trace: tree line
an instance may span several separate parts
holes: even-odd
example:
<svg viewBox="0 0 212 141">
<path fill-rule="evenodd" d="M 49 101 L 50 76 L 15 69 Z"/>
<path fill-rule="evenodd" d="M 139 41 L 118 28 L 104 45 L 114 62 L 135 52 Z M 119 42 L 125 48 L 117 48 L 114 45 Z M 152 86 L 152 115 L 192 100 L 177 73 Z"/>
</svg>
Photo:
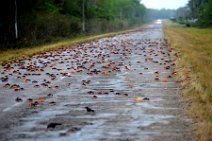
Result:
<svg viewBox="0 0 212 141">
<path fill-rule="evenodd" d="M 166 9 L 162 8 L 164 9 L 147 9 L 146 12 L 146 18 L 149 22 L 150 21 L 157 19 L 169 19 L 174 18 L 176 14 L 176 10 L 172 9 Z"/>
<path fill-rule="evenodd" d="M 183 23 L 187 23 L 189 25 L 191 24 L 203 27 L 207 27 L 212 26 L 212 0 L 189 0 L 188 4 L 184 7 L 179 8 L 176 12 L 176 16 L 177 20 Z"/>
<path fill-rule="evenodd" d="M 160 10 L 151 9 L 147 9 L 144 5 L 139 2 L 142 0 L 6 0 L 1 2 L 0 7 L 0 50 L 4 50 L 4 49 L 21 47 L 26 46 L 30 46 L 56 40 L 90 34 L 96 34 L 116 31 L 126 29 L 159 18 L 170 18 L 173 14 L 173 10 L 168 10 L 164 9 Z"/>
<path fill-rule="evenodd" d="M 0 43 L 5 45 L 6 44 L 13 43 L 17 44 L 17 42 L 29 45 L 40 42 L 45 42 L 57 37 L 59 38 L 75 36 L 80 33 L 101 33 L 115 31 L 128 28 L 134 25 L 139 24 L 143 22 L 146 8 L 141 4 L 139 0 L 9 0 L 1 2 L 0 10 Z"/>
</svg>

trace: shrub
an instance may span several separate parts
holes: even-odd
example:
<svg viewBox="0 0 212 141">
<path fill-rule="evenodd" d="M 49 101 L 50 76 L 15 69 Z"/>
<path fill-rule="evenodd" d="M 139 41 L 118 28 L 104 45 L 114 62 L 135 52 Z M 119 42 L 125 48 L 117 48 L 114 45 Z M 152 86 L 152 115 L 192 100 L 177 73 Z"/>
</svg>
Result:
<svg viewBox="0 0 212 141">
<path fill-rule="evenodd" d="M 28 22 L 28 20 L 24 21 L 20 24 L 20 36 L 19 43 L 25 45 L 32 45 L 36 43 L 47 42 L 51 41 L 56 38 L 60 38 L 69 37 L 74 35 L 80 32 L 80 28 L 82 27 L 79 27 L 80 23 L 80 20 L 77 18 L 72 17 L 64 15 L 52 14 L 45 14 L 47 15 L 38 16 L 33 19 L 32 18 L 33 22 L 32 21 Z"/>
</svg>

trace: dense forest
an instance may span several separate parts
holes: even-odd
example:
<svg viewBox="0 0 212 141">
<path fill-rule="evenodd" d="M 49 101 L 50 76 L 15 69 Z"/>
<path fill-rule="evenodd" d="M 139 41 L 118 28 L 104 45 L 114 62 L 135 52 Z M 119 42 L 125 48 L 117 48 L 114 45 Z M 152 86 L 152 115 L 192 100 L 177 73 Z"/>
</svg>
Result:
<svg viewBox="0 0 212 141">
<path fill-rule="evenodd" d="M 212 26 L 212 12 L 211 14 L 212 8 L 212 0 L 190 0 L 186 6 L 184 7 L 179 8 L 176 13 L 177 20 L 181 22 L 186 22 L 188 25 L 191 24 L 203 27 L 207 27 Z"/>
<path fill-rule="evenodd" d="M 9 48 L 21 47 L 26 46 L 30 46 L 55 40 L 74 37 L 83 35 L 92 34 L 96 34 L 117 31 L 133 27 L 158 18 L 169 18 L 174 15 L 172 10 L 167 10 L 163 9 L 161 10 L 147 9 L 144 5 L 139 2 L 142 0 L 9 0 L 1 2 L 0 15 L 0 49 L 3 50 Z"/>
<path fill-rule="evenodd" d="M 140 0 L 8 0 L 1 2 L 0 21 L 0 41 L 1 45 L 13 42 L 14 43 L 21 43 L 29 45 L 41 42 L 46 42 L 50 40 L 54 37 L 55 38 L 59 37 L 60 38 L 75 36 L 80 33 L 101 33 L 115 31 L 125 29 L 133 26 L 134 25 L 139 24 L 143 22 L 145 13 L 145 9 L 144 5 L 140 4 Z"/>
</svg>

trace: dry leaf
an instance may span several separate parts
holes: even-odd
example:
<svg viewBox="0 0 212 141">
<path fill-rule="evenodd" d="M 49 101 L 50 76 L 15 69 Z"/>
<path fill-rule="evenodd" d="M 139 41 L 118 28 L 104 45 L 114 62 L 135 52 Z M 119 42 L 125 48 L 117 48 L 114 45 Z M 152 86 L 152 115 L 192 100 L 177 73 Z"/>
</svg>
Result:
<svg viewBox="0 0 212 141">
<path fill-rule="evenodd" d="M 143 99 L 139 97 L 137 97 L 136 99 L 135 97 L 135 102 L 143 102 Z"/>
<path fill-rule="evenodd" d="M 40 103 L 44 103 L 45 102 L 45 98 L 39 98 L 38 101 Z"/>
</svg>

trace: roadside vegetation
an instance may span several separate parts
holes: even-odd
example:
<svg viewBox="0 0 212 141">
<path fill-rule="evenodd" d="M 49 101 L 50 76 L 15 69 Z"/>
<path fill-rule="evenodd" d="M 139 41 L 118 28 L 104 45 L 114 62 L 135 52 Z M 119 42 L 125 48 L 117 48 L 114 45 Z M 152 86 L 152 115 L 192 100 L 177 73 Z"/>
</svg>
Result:
<svg viewBox="0 0 212 141">
<path fill-rule="evenodd" d="M 145 13 L 146 8 L 141 4 L 139 0 L 72 0 L 9 0 L 5 1 L 2 1 L 0 5 L 0 50 L 6 50 L 9 48 L 16 48 L 27 47 L 45 43 L 66 38 L 73 38 L 77 36 L 81 36 L 95 34 L 100 34 L 119 31 L 128 29 L 144 23 L 144 19 Z"/>
<path fill-rule="evenodd" d="M 81 43 L 95 40 L 100 38 L 109 37 L 120 34 L 128 33 L 129 32 L 133 32 L 141 29 L 144 25 L 139 27 L 130 29 L 129 30 L 125 30 L 118 32 L 114 32 L 97 35 L 93 35 L 87 36 L 79 37 L 68 39 L 58 41 L 50 43 L 43 44 L 30 47 L 13 49 L 8 49 L 4 51 L 0 51 L 0 67 L 5 64 L 8 63 L 19 61 L 25 59 L 34 55 L 40 54 L 45 52 L 50 51 L 61 48 L 66 47 L 74 46 L 75 45 Z"/>
<path fill-rule="evenodd" d="M 165 31 L 166 38 L 167 38 L 170 44 L 173 49 L 173 55 L 175 56 L 176 62 L 177 79 L 178 79 L 182 87 L 182 92 L 186 99 L 186 103 L 187 103 L 190 115 L 194 118 L 194 132 L 196 133 L 198 141 L 212 141 L 212 28 L 199 29 L 197 28 L 186 28 L 170 22 L 166 22 L 164 27 Z"/>
<path fill-rule="evenodd" d="M 181 24 L 185 24 L 188 27 L 194 26 L 195 27 L 204 27 L 204 28 L 208 27 L 212 27 L 212 13 L 211 15 L 212 9 L 212 0 L 189 0 L 188 4 L 185 6 L 178 9 L 177 9 L 175 18 L 172 20 L 176 21 Z"/>
<path fill-rule="evenodd" d="M 142 0 L 9 0 L 5 1 L 1 1 L 0 8 L 0 51 L 4 50 L 22 48 L 24 47 L 27 48 L 61 40 L 85 36 L 101 34 L 120 31 L 140 26 L 151 20 L 155 20 L 155 18 L 168 18 L 174 15 L 175 10 L 168 10 L 164 9 L 160 10 L 148 9 L 142 4 L 139 2 Z"/>
<path fill-rule="evenodd" d="M 27 57 L 62 47 L 66 47 L 74 44 L 96 39 L 97 38 L 111 36 L 115 34 L 124 33 L 126 30 L 138 28 L 146 23 L 156 19 L 157 18 L 168 18 L 174 15 L 175 10 L 171 10 L 161 9 L 162 10 L 147 9 L 144 5 L 140 3 L 140 0 L 67 0 L 9 0 L 7 1 L 2 1 L 0 7 L 0 65 L 13 61 L 18 61 Z"/>
</svg>

